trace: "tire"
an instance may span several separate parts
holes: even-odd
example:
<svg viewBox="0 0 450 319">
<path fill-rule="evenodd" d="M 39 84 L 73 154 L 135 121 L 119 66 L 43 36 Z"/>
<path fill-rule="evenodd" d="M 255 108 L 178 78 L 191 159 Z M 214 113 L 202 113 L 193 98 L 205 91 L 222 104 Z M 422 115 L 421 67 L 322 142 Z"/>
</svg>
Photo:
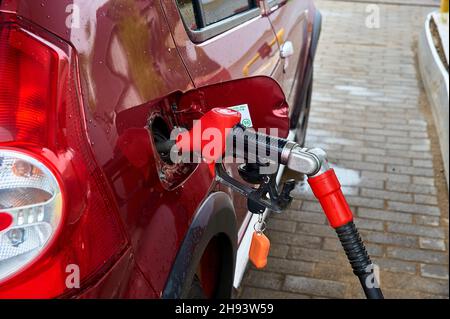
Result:
<svg viewBox="0 0 450 319">
<path fill-rule="evenodd" d="M 311 106 L 311 102 L 313 87 L 313 76 L 311 76 L 310 82 L 308 87 L 307 92 L 305 103 L 302 107 L 303 108 L 303 112 L 301 114 L 296 126 L 296 132 L 295 141 L 304 148 L 308 125 Z"/>
<path fill-rule="evenodd" d="M 207 298 L 204 292 L 203 288 L 199 279 L 197 275 L 195 275 L 192 281 L 190 289 L 186 297 L 188 299 L 197 299 L 195 300 L 201 299 L 205 299 Z"/>
</svg>

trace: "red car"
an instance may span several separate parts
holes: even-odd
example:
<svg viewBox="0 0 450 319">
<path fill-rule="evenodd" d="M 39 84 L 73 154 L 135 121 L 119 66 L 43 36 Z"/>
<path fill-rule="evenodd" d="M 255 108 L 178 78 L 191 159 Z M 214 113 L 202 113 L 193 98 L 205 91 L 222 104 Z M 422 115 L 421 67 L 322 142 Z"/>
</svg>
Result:
<svg viewBox="0 0 450 319">
<path fill-rule="evenodd" d="M 277 109 L 268 102 L 252 109 L 254 123 L 291 123 L 283 133 L 303 144 L 306 130 L 312 85 L 313 62 L 321 27 L 321 19 L 311 0 L 98 0 L 88 1 L 60 0 L 0 0 L 0 298 L 139 298 L 230 297 L 233 285 L 238 286 L 247 263 L 249 240 L 254 221 L 242 196 L 216 184 L 207 164 L 172 164 L 157 146 L 169 139 L 171 130 L 194 119 L 204 111 L 204 92 L 198 88 L 209 88 L 209 104 L 236 105 L 246 102 L 245 97 L 260 98 L 267 78 L 231 88 L 228 81 L 255 76 L 269 76 L 278 82 L 291 106 Z M 274 118 L 262 118 L 268 106 Z M 268 96 L 281 96 L 275 86 Z M 237 165 L 227 167 L 236 175 Z"/>
</svg>

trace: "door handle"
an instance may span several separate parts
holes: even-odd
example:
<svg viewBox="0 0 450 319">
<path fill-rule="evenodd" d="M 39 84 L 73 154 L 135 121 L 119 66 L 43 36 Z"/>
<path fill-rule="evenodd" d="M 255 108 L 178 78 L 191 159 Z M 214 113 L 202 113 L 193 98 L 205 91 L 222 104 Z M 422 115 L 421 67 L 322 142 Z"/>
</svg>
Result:
<svg viewBox="0 0 450 319">
<path fill-rule="evenodd" d="M 283 43 L 280 49 L 280 52 L 281 58 L 285 59 L 290 57 L 294 55 L 295 50 L 292 42 L 291 41 L 287 41 Z"/>
</svg>

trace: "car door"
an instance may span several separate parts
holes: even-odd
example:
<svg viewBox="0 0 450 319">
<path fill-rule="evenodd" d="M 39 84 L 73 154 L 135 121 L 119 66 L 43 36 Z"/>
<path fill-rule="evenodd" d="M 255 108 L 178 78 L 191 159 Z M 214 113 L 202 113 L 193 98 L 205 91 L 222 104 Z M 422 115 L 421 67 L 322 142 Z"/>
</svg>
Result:
<svg viewBox="0 0 450 319">
<path fill-rule="evenodd" d="M 303 74 L 306 61 L 308 45 L 308 38 L 312 32 L 308 32 L 309 18 L 309 14 L 313 11 L 310 7 L 312 1 L 298 1 L 276 0 L 266 0 L 267 14 L 274 29 L 280 36 L 280 40 L 282 47 L 286 45 L 285 50 L 281 50 L 287 55 L 281 58 L 284 76 L 281 84 L 290 104 L 294 104 L 295 93 L 295 89 L 302 79 Z"/>
<path fill-rule="evenodd" d="M 161 0 L 164 9 L 176 44 L 180 54 L 196 87 L 250 76 L 263 75 L 270 76 L 282 83 L 284 75 L 279 55 L 279 40 L 275 34 L 268 18 L 261 14 L 261 10 L 256 1 L 250 0 Z M 239 235 L 241 239 L 249 220 L 246 199 L 237 193 L 233 193 L 233 199 L 237 215 L 238 225 L 242 225 Z M 227 166 L 238 179 L 237 165 L 233 164 Z"/>
</svg>

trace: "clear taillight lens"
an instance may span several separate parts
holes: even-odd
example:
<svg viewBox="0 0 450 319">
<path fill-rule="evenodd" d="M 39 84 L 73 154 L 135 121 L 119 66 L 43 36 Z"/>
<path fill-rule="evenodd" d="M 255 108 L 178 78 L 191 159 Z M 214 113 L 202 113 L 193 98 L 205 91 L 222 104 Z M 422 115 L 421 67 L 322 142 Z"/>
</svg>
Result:
<svg viewBox="0 0 450 319">
<path fill-rule="evenodd" d="M 62 197 L 60 188 L 55 177 L 47 167 L 32 157 L 15 151 L 5 150 L 0 150 L 0 212 L 4 217 L 9 215 L 11 222 L 3 224 L 4 229 L 0 229 L 0 280 L 19 270 L 35 258 L 46 246 L 50 241 L 61 221 L 62 207 Z"/>
</svg>

